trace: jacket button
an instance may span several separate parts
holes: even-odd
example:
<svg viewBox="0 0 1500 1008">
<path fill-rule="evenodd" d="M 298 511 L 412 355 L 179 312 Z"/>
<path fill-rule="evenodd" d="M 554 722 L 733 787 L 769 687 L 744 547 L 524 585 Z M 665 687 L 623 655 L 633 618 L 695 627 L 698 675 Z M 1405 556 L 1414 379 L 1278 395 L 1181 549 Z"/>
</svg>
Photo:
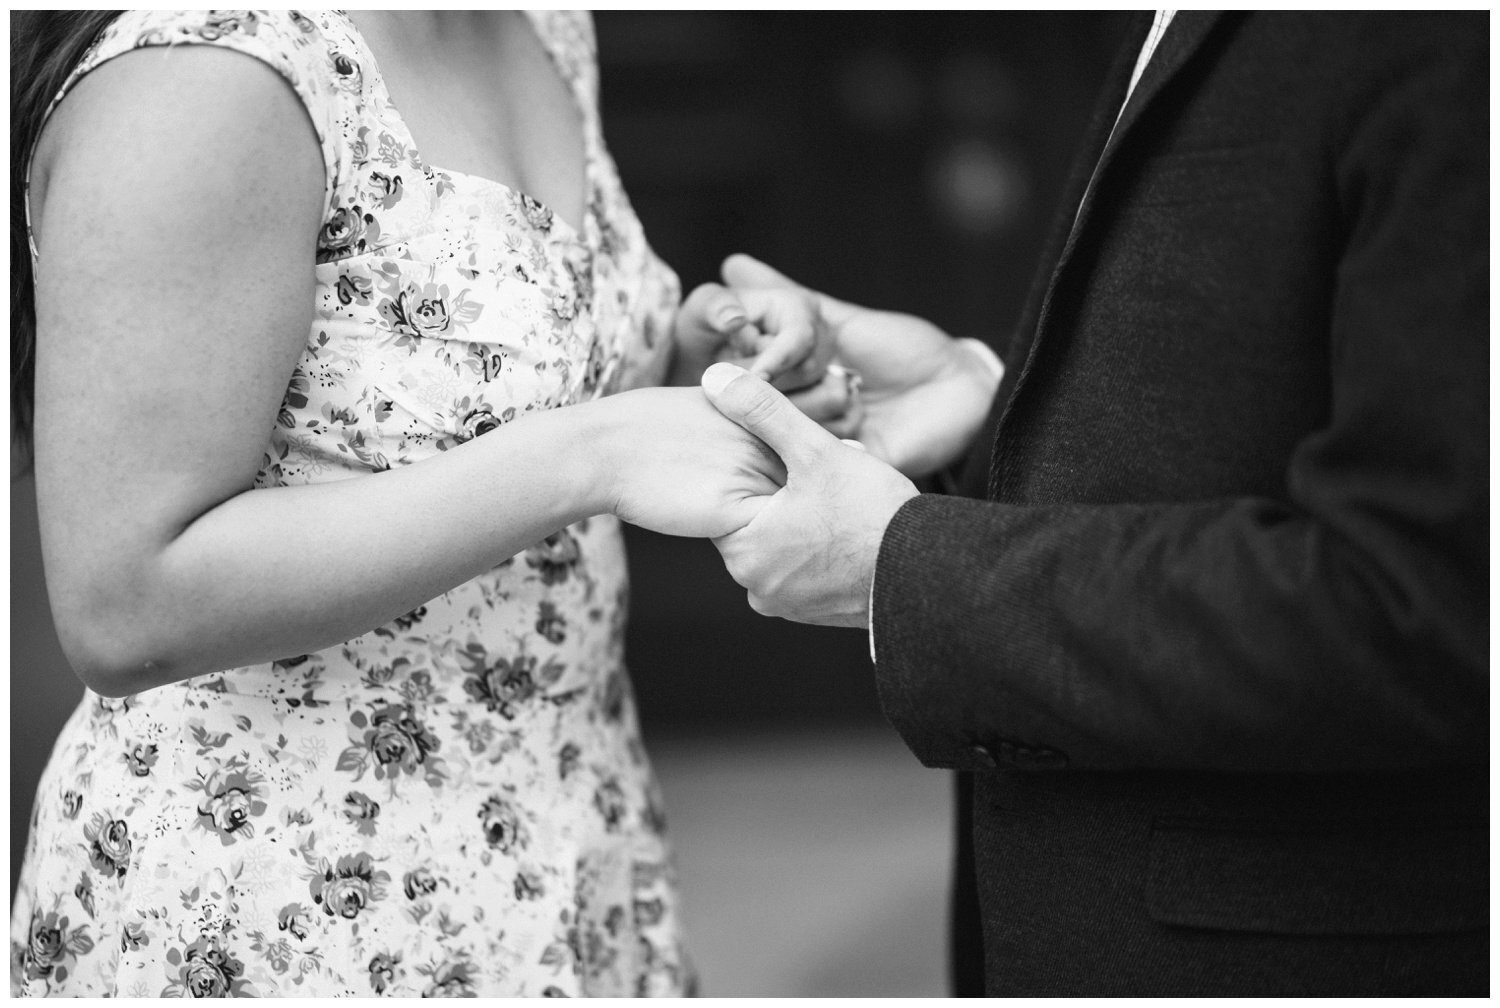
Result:
<svg viewBox="0 0 1500 1008">
<path fill-rule="evenodd" d="M 993 769 L 997 767 L 997 762 L 995 758 L 985 746 L 976 744 L 971 747 L 971 753 L 977 762 L 982 768 L 989 769 Z"/>
</svg>

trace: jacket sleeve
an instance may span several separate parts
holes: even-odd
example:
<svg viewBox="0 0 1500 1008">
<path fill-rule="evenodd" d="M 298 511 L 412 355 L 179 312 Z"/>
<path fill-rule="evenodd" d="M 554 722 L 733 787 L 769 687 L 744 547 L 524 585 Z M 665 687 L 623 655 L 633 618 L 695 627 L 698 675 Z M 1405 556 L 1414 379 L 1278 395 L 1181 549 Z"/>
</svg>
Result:
<svg viewBox="0 0 1500 1008">
<path fill-rule="evenodd" d="M 1346 225 L 1328 331 L 1333 372 L 1326 425 L 1305 437 L 1287 459 L 1286 497 L 1127 504 L 1026 506 L 926 495 L 912 499 L 892 520 L 880 548 L 872 609 L 878 690 L 887 716 L 926 764 L 979 770 L 997 762 L 1035 768 L 1359 771 L 1430 766 L 1486 759 L 1488 711 L 1488 302 L 1486 69 L 1475 59 L 1451 61 L 1383 88 L 1335 158 L 1333 189 Z"/>
</svg>

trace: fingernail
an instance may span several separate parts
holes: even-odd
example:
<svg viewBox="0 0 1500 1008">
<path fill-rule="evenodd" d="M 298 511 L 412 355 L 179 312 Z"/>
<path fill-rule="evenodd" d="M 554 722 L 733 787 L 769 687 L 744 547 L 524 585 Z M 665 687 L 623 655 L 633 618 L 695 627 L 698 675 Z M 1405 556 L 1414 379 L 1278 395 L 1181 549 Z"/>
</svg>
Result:
<svg viewBox="0 0 1500 1008">
<path fill-rule="evenodd" d="M 718 362 L 706 369 L 701 378 L 701 385 L 706 392 L 713 396 L 719 395 L 734 380 L 747 372 L 740 366 L 725 362 Z"/>
<path fill-rule="evenodd" d="M 736 309 L 726 309 L 717 314 L 717 328 L 722 332 L 741 327 L 746 323 L 747 319 L 743 311 Z"/>
</svg>

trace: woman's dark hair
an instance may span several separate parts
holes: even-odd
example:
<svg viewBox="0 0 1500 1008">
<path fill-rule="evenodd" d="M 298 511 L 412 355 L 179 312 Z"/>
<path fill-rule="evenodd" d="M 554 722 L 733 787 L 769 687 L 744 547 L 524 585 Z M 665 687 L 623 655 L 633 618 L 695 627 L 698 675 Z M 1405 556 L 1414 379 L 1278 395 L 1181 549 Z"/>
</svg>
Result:
<svg viewBox="0 0 1500 1008">
<path fill-rule="evenodd" d="M 11 17 L 11 335 L 12 450 L 29 456 L 34 402 L 35 329 L 34 280 L 27 232 L 25 184 L 32 151 L 39 137 L 48 107 L 90 46 L 121 11 L 13 11 Z"/>
</svg>

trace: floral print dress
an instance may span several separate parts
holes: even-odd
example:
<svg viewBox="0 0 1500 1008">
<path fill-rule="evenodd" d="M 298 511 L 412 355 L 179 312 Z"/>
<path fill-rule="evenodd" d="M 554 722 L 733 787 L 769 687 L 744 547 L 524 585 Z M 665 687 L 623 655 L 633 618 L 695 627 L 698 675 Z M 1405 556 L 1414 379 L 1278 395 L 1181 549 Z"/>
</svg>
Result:
<svg viewBox="0 0 1500 1008">
<path fill-rule="evenodd" d="M 690 993 L 659 793 L 642 746 L 621 652 L 627 576 L 617 521 L 604 516 L 579 523 L 387 625 L 319 653 L 207 675 L 116 700 L 88 693 L 62 732 L 39 788 L 12 923 L 13 991 L 33 995 L 646 995 Z M 575 229 L 539 203 L 501 184 L 424 163 L 354 25 L 339 12 L 149 11 L 121 15 L 85 57 L 68 84 L 112 57 L 141 46 L 216 45 L 269 63 L 294 87 L 320 137 L 327 176 L 313 324 L 257 476 L 261 487 L 361 478 L 423 459 L 530 412 L 573 404 L 632 384 L 662 368 L 678 281 L 648 248 L 601 140 L 591 22 L 582 14 L 537 11 L 527 17 L 578 101 L 585 135 L 587 212 Z"/>
</svg>

